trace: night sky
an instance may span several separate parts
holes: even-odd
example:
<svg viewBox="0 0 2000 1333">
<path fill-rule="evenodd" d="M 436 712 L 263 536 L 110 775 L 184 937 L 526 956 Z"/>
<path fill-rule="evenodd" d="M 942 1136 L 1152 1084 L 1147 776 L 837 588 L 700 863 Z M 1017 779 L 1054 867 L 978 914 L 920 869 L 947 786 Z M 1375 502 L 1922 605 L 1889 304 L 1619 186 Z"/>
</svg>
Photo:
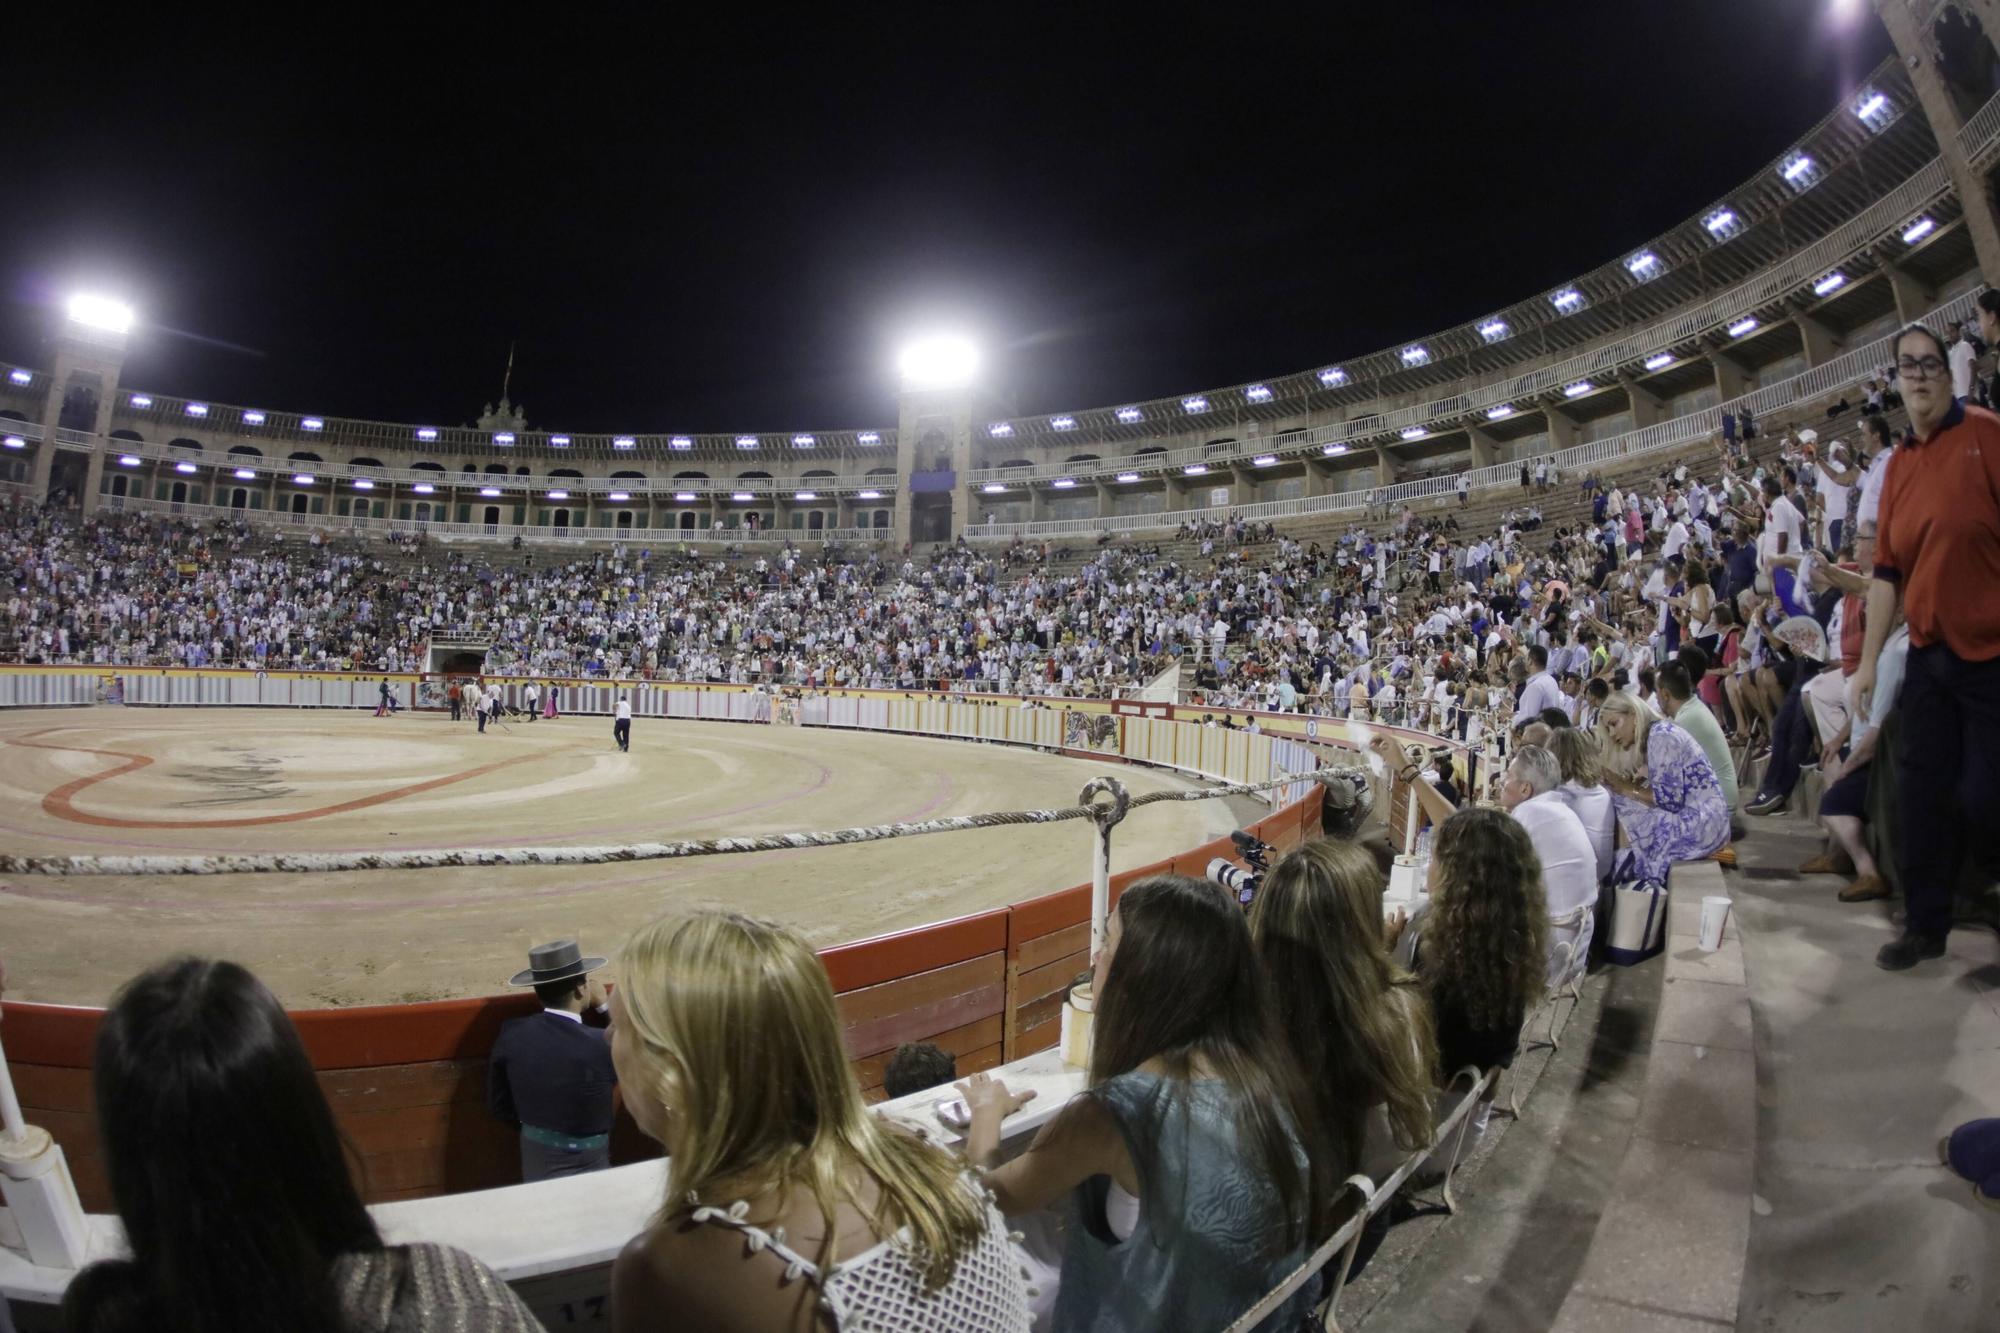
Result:
<svg viewBox="0 0 2000 1333">
<path fill-rule="evenodd" d="M 1889 52 L 1879 23 L 1829 19 L 1832 0 L 1435 4 L 1406 1 L 1373 8 L 876 6 L 738 7 L 739 15 L 629 29 L 590 7 L 542 9 L 517 22 L 323 6 L 296 9 L 282 34 L 108 15 L 9 19 L 6 133 L 0 136 L 0 359 L 46 365 L 52 305 L 80 285 L 123 296 L 140 309 L 126 385 L 284 410 L 442 424 L 468 422 L 498 391 L 510 339 L 520 340 L 514 384 L 536 427 L 577 430 L 773 430 L 894 424 L 894 348 L 926 327 L 962 327 L 986 346 L 994 413 L 1100 406 L 1305 369 L 1474 318 L 1614 257 L 1694 212 L 1774 158 Z"/>
</svg>

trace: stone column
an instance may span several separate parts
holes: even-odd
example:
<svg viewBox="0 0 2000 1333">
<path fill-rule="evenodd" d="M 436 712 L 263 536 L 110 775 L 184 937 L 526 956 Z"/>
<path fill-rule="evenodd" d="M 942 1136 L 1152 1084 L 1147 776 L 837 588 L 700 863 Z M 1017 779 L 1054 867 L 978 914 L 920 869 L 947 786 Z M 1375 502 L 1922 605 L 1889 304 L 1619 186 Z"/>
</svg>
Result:
<svg viewBox="0 0 2000 1333">
<path fill-rule="evenodd" d="M 2000 277 L 2000 228 L 1986 184 L 1960 151 L 1956 136 L 1964 123 L 1954 95 L 1939 72 L 1928 28 L 1922 27 L 1907 0 L 1874 0 L 1875 8 L 1909 74 L 1922 110 L 1929 122 L 1958 197 L 1983 279 L 1990 283 Z M 1996 7 L 1988 0 L 1976 8 L 1989 37 L 2000 38 L 2000 28 L 1996 28 L 1988 11 Z"/>
<path fill-rule="evenodd" d="M 1800 331 L 1806 364 L 1810 368 L 1819 366 L 1834 358 L 1843 350 L 1843 343 L 1834 331 L 1807 313 L 1795 311 L 1791 318 Z"/>
<path fill-rule="evenodd" d="M 1498 440 L 1478 427 L 1467 427 L 1467 433 L 1470 445 L 1470 466 L 1475 469 L 1491 466 L 1498 462 L 1499 452 Z"/>
<path fill-rule="evenodd" d="M 1378 442 L 1372 444 L 1376 462 L 1376 481 L 1378 485 L 1387 486 L 1394 484 L 1400 477 L 1402 469 L 1400 462 L 1391 454 L 1386 446 Z"/>
<path fill-rule="evenodd" d="M 1935 303 L 1936 292 L 1918 276 L 1889 262 L 1884 261 L 1883 271 L 1891 287 L 1900 323 L 1907 325 L 1920 319 Z"/>
<path fill-rule="evenodd" d="M 1626 391 L 1630 410 L 1635 428 L 1644 428 L 1664 420 L 1668 414 L 1662 401 L 1642 387 L 1633 377 L 1621 377 L 1620 382 Z"/>
<path fill-rule="evenodd" d="M 1748 392 L 1748 377 L 1742 367 L 1719 351 L 1710 351 L 1708 358 L 1714 370 L 1720 403 L 1726 404 Z"/>
<path fill-rule="evenodd" d="M 1578 431 L 1576 423 L 1552 406 L 1545 410 L 1545 418 L 1548 430 L 1550 452 L 1559 451 L 1575 444 Z"/>
</svg>

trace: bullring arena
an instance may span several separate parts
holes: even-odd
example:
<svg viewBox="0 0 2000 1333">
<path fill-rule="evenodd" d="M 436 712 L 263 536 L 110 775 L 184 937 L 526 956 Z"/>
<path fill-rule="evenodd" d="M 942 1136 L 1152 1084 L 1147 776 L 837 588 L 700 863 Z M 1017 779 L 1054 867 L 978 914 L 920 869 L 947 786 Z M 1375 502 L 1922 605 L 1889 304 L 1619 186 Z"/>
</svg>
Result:
<svg viewBox="0 0 2000 1333">
<path fill-rule="evenodd" d="M 607 719 L 583 716 L 496 725 L 483 734 L 439 711 L 375 718 L 367 710 L 99 709 L 78 713 L 18 712 L 1 717 L 0 829 L 11 853 L 54 855 L 293 853 L 621 844 L 829 829 L 1070 804 L 1104 765 L 1007 746 L 805 727 L 642 718 L 630 753 L 615 749 Z M 296 1008 L 406 1003 L 489 994 L 533 941 L 573 934 L 611 947 L 634 927 L 674 906 L 714 904 L 794 922 L 817 944 L 834 945 L 991 909 L 1067 887 L 1089 874 L 1090 826 L 1073 823 L 958 832 L 860 845 L 592 866 L 210 876 L 11 877 L 0 890 L 16 999 L 91 1004 L 158 956 L 163 938 L 246 962 Z M 1159 858 L 1145 849 L 1197 847 L 1248 821 L 1223 800 L 1156 805 L 1136 814 L 1113 845 L 1116 871 Z M 1123 773 L 1134 795 L 1188 781 L 1137 767 Z"/>
</svg>

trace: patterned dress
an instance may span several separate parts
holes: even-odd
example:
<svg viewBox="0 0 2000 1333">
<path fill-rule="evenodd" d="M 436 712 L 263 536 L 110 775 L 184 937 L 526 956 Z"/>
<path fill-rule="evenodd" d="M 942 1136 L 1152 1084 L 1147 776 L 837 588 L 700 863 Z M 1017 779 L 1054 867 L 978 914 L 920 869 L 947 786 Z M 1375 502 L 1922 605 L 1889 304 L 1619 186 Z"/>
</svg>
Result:
<svg viewBox="0 0 2000 1333">
<path fill-rule="evenodd" d="M 1654 804 L 1649 806 L 1621 793 L 1613 793 L 1617 814 L 1629 841 L 1634 873 L 1641 879 L 1665 883 L 1673 861 L 1702 859 L 1720 849 L 1729 840 L 1730 811 L 1713 768 L 1694 737 L 1670 722 L 1654 723 L 1648 732 L 1646 766 Z"/>
</svg>

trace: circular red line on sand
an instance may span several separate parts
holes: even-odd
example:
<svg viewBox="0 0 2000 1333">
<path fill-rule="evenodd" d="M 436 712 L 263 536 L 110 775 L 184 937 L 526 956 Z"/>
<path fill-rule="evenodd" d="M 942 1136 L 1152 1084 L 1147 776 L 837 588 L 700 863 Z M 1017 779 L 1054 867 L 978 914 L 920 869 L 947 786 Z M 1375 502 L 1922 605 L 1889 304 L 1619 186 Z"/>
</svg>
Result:
<svg viewBox="0 0 2000 1333">
<path fill-rule="evenodd" d="M 11 738 L 6 743 L 26 748 L 83 753 L 126 761 L 104 773 L 72 781 L 46 794 L 41 802 L 44 813 L 69 822 L 111 828 L 196 830 L 261 826 L 304 821 L 369 808 L 481 776 L 537 756 L 524 754 L 433 779 L 331 805 L 289 813 L 219 820 L 147 820 L 98 815 L 76 809 L 73 798 L 93 785 L 139 770 L 154 763 L 152 756 Z"/>
</svg>

